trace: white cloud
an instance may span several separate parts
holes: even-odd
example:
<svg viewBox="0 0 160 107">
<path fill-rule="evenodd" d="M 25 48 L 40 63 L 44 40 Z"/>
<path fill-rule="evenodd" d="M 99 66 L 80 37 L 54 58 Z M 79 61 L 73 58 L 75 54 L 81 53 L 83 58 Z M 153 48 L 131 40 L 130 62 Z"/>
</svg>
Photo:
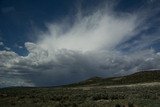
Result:
<svg viewBox="0 0 160 107">
<path fill-rule="evenodd" d="M 140 51 L 128 54 L 126 54 L 116 51 L 88 51 L 84 53 L 85 52 L 66 50 L 68 49 L 61 49 L 54 51 L 49 50 L 45 50 L 41 48 L 37 45 L 32 43 L 26 43 L 26 46 L 29 51 L 29 52 L 28 56 L 22 57 L 13 52 L 3 51 L 0 52 L 1 62 L 1 64 L 0 62 L 2 72 L 0 74 L 2 77 L 6 77 L 3 75 L 10 75 L 11 80 L 13 78 L 16 79 L 12 82 L 18 81 L 16 85 L 20 85 L 24 84 L 39 86 L 56 85 L 75 82 L 78 81 L 94 76 L 103 76 L 105 77 L 110 76 L 114 76 L 128 74 L 135 72 L 138 70 L 153 69 L 160 69 L 160 58 L 159 53 L 157 53 L 153 50 L 148 50 Z M 6 83 L 13 84 L 10 80 L 6 78 L 7 83 L 4 78 L 2 83 Z M 24 80 L 21 82 L 18 80 Z M 29 84 L 28 82 L 24 81 L 29 81 Z"/>
<path fill-rule="evenodd" d="M 4 46 L 4 43 L 2 42 L 0 42 L 0 46 Z"/>
<path fill-rule="evenodd" d="M 93 51 L 105 48 L 109 49 L 112 48 L 121 42 L 134 35 L 132 34 L 135 33 L 135 29 L 139 24 L 137 20 L 137 16 L 135 15 L 131 15 L 125 14 L 124 13 L 125 17 L 117 17 L 112 14 L 108 14 L 112 12 L 110 12 L 102 13 L 99 11 L 87 16 L 83 17 L 80 21 L 76 22 L 75 23 L 70 29 L 64 32 L 63 29 L 68 25 L 65 25 L 65 23 L 49 25 L 49 34 L 43 34 L 42 37 L 45 37 L 37 43 L 43 48 L 52 49 L 62 49 L 77 50 L 85 52 L 86 51 Z"/>
<path fill-rule="evenodd" d="M 18 46 L 19 49 L 22 49 L 24 47 L 22 46 Z"/>
<path fill-rule="evenodd" d="M 4 68 L 5 69 L 13 65 L 10 63 L 18 57 L 18 56 L 15 52 L 5 51 L 0 51 L 0 60 L 1 58 L 0 62 L 0 66 Z M 2 69 L 1 68 L 1 70 L 2 70 Z"/>
<path fill-rule="evenodd" d="M 5 50 L 9 51 L 12 50 L 8 47 L 4 47 Z"/>
</svg>

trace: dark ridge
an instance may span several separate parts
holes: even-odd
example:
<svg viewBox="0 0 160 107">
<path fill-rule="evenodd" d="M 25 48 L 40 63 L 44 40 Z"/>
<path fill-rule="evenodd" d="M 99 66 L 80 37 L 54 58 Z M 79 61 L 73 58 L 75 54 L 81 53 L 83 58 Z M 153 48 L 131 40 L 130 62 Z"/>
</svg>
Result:
<svg viewBox="0 0 160 107">
<path fill-rule="evenodd" d="M 137 72 L 133 74 L 124 76 L 116 77 L 105 78 L 97 77 L 93 77 L 84 81 L 77 83 L 66 85 L 67 86 L 75 87 L 76 86 L 97 86 L 112 85 L 122 85 L 141 83 L 156 82 L 160 82 L 160 70 L 151 70 L 147 71 L 143 71 Z"/>
<path fill-rule="evenodd" d="M 54 88 L 67 87 L 71 87 L 88 86 L 102 86 L 119 85 L 126 85 L 130 84 L 145 83 L 156 82 L 160 82 L 160 70 L 147 70 L 149 71 L 145 70 L 147 71 L 140 71 L 129 75 L 116 77 L 111 77 L 107 78 L 97 77 L 97 76 L 87 79 L 87 80 L 76 83 L 66 85 L 56 86 L 40 87 L 22 87 L 24 86 L 17 87 L 19 86 L 15 87 L 6 87 L 0 89 L 23 89 L 21 88 L 25 89 L 40 88 Z"/>
</svg>

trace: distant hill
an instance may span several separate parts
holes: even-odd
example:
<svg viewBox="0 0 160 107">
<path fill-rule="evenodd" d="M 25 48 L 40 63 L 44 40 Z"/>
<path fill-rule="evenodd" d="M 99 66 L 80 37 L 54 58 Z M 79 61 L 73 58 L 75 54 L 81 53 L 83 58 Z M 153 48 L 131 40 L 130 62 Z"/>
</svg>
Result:
<svg viewBox="0 0 160 107">
<path fill-rule="evenodd" d="M 115 77 L 108 78 L 94 77 L 81 82 L 68 85 L 66 86 L 97 86 L 112 85 L 117 85 L 132 84 L 141 83 L 156 82 L 160 82 L 160 70 L 151 70 L 149 71 L 143 71 L 137 72 L 133 74 L 125 76 Z"/>
</svg>

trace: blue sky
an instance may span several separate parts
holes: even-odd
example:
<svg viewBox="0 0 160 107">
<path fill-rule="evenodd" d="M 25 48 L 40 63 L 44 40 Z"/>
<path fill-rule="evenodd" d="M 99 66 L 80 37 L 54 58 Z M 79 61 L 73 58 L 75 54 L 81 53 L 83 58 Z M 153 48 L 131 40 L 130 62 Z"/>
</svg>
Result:
<svg viewBox="0 0 160 107">
<path fill-rule="evenodd" d="M 23 50 L 19 50 L 14 47 L 15 44 L 23 46 L 25 41 L 34 41 L 35 37 L 36 38 L 34 34 L 29 35 L 31 34 L 29 33 L 33 33 L 34 29 L 38 28 L 36 29 L 46 30 L 44 23 L 47 22 L 53 21 L 54 20 L 58 20 L 68 14 L 70 10 L 70 6 L 73 6 L 73 0 L 66 1 L 48 0 L 50 1 L 38 0 L 34 0 L 36 1 L 30 0 L 1 0 L 0 3 L 1 10 L 0 13 L 0 21 L 1 25 L 0 26 L 1 36 L 6 45 L 15 50 L 20 54 L 24 55 Z"/>
<path fill-rule="evenodd" d="M 43 86 L 58 85 L 76 82 L 94 76 L 101 76 L 105 77 L 129 74 L 141 70 L 156 69 L 160 69 L 160 56 L 159 52 L 160 40 L 160 4 L 159 0 L 100 0 L 36 0 L 0 0 L 0 59 L 1 57 L 0 66 L 0 87 L 11 86 L 17 86 L 21 85 L 28 86 Z"/>
</svg>

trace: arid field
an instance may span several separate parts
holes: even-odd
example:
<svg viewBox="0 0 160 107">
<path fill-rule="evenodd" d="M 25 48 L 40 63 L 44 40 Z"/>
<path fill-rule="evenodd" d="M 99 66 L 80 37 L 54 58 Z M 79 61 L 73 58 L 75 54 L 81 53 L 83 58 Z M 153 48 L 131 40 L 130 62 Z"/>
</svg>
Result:
<svg viewBox="0 0 160 107">
<path fill-rule="evenodd" d="M 146 82 L 142 83 L 111 85 L 96 85 L 90 84 L 86 81 L 96 81 L 92 79 L 90 79 L 89 80 L 83 81 L 83 86 L 81 83 L 68 85 L 67 86 L 55 87 L 38 88 L 32 87 L 34 88 L 28 87 L 18 87 L 6 88 L 0 89 L 0 106 L 3 107 L 8 107 L 12 106 L 21 107 L 29 107 L 33 106 L 40 107 L 160 107 L 160 82 Z M 143 73 L 139 73 L 135 75 L 138 77 L 137 75 L 141 75 L 143 74 L 143 78 L 145 81 L 145 76 L 151 73 L 152 73 L 152 76 L 153 80 L 157 80 L 155 78 L 159 72 L 145 72 Z M 120 81 L 120 79 L 111 78 L 115 81 L 116 80 Z M 133 77 L 135 74 L 131 74 L 133 75 L 129 75 L 129 77 Z M 97 78 L 93 78 L 96 79 L 97 81 Z M 128 76 L 125 77 L 128 78 Z"/>
</svg>

